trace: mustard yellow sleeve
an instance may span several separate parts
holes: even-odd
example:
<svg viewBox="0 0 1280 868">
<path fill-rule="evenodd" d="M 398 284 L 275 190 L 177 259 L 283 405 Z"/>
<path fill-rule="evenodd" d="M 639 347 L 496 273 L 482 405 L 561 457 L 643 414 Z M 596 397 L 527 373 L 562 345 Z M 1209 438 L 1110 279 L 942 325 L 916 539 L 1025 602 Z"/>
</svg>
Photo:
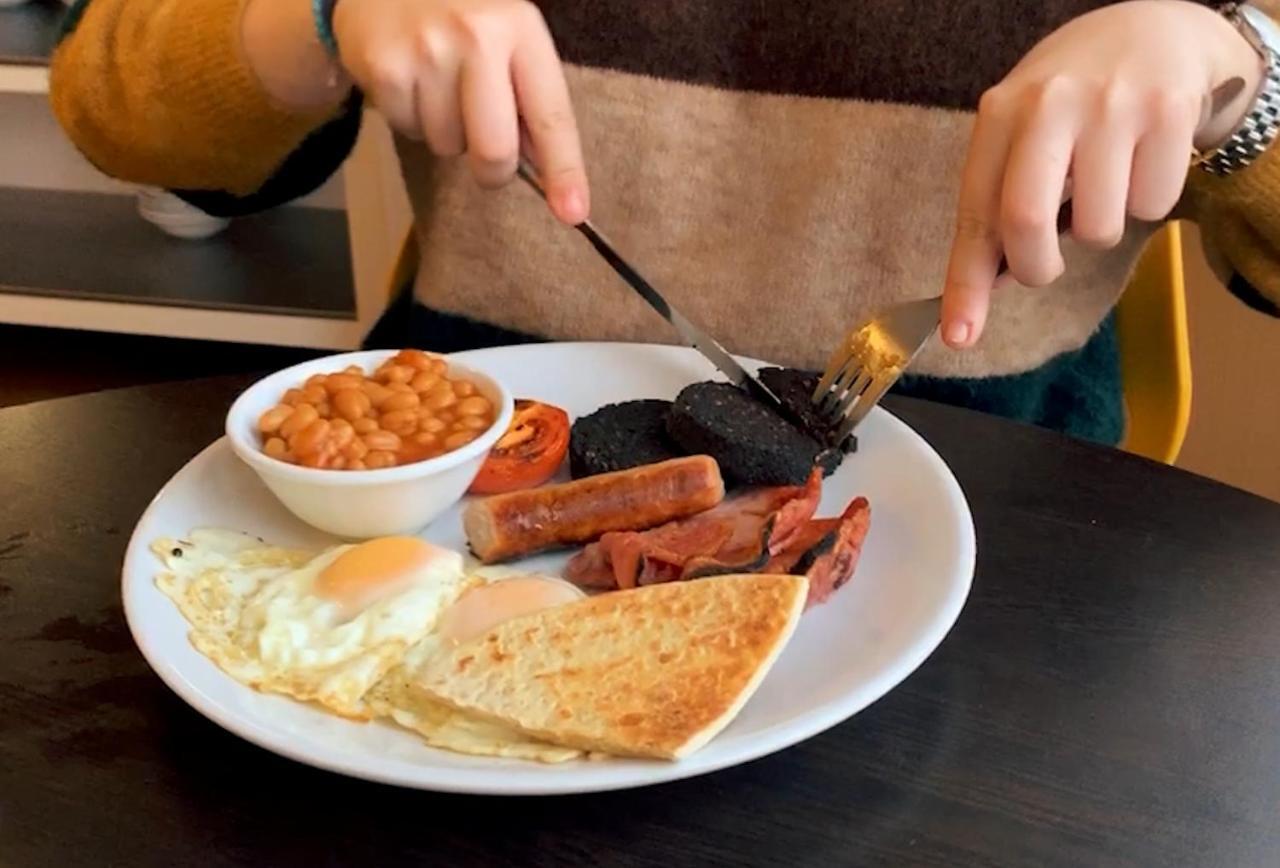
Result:
<svg viewBox="0 0 1280 868">
<path fill-rule="evenodd" d="M 308 114 L 288 111 L 273 103 L 241 53 L 239 31 L 243 0 L 83 0 L 70 13 L 69 28 L 53 56 L 51 72 L 51 102 L 56 117 L 79 150 L 104 173 L 131 182 L 180 190 L 217 192 L 232 198 L 256 195 L 315 132 L 348 108 Z M 345 153 L 320 161 L 333 171 Z"/>
<path fill-rule="evenodd" d="M 1265 312 L 1280 315 L 1280 139 L 1248 167 L 1224 177 L 1212 176 L 1196 167 L 1190 169 L 1184 201 L 1187 207 L 1186 214 L 1200 226 L 1207 259 L 1222 281 L 1245 302 Z M 1274 21 L 1280 17 L 1280 0 L 1254 0 Z"/>
<path fill-rule="evenodd" d="M 1280 313 L 1280 147 L 1273 146 L 1250 166 L 1225 177 L 1211 176 L 1197 168 L 1192 168 L 1188 183 L 1189 214 L 1200 227 L 1207 258 L 1220 279 L 1245 301 L 1263 310 Z"/>
</svg>

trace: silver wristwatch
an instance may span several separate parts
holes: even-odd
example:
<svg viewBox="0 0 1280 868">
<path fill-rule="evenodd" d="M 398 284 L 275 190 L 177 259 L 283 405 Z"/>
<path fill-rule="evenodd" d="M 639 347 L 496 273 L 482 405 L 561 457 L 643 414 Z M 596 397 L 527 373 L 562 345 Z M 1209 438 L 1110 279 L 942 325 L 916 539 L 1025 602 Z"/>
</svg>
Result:
<svg viewBox="0 0 1280 868">
<path fill-rule="evenodd" d="M 1214 150 L 1196 155 L 1196 164 L 1212 175 L 1224 176 L 1247 167 L 1271 145 L 1280 129 L 1280 29 L 1265 13 L 1245 3 L 1229 4 L 1223 12 L 1264 60 L 1265 68 L 1259 92 L 1240 125 L 1227 140 Z"/>
</svg>

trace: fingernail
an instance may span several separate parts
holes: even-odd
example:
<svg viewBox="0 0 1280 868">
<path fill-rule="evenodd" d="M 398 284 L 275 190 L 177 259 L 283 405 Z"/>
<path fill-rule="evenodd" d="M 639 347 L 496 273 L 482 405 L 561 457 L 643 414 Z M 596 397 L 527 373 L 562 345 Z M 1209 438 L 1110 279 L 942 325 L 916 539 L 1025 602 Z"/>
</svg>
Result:
<svg viewBox="0 0 1280 868">
<path fill-rule="evenodd" d="M 586 219 L 584 198 L 578 190 L 569 190 L 560 196 L 561 212 L 565 219 L 574 224 L 580 223 Z"/>
<path fill-rule="evenodd" d="M 951 346 L 956 347 L 963 346 L 967 344 L 972 331 L 972 327 L 968 322 L 960 321 L 954 321 L 947 324 L 944 329 L 943 336 L 946 343 Z"/>
</svg>

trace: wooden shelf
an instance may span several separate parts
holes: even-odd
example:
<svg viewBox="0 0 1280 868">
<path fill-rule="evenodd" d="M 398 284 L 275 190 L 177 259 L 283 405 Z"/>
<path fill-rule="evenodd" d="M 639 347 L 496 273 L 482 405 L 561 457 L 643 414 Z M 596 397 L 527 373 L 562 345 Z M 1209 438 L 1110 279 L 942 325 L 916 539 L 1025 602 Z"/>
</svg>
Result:
<svg viewBox="0 0 1280 868">
<path fill-rule="evenodd" d="M 345 212 L 293 206 L 234 221 L 224 233 L 206 241 L 188 241 L 169 237 L 137 215 L 133 196 L 0 187 L 0 292 L 19 295 L 355 321 L 356 304 Z"/>
<path fill-rule="evenodd" d="M 61 3 L 48 0 L 36 0 L 16 7 L 0 9 L 0 64 L 39 66 L 47 65 L 57 40 L 58 28 L 67 8 Z"/>
</svg>

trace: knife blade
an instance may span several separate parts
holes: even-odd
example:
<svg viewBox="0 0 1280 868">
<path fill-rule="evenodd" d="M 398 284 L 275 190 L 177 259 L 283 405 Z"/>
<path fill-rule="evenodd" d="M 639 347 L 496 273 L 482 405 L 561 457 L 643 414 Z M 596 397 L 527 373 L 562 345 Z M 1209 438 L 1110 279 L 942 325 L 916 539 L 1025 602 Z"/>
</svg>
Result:
<svg viewBox="0 0 1280 868">
<path fill-rule="evenodd" d="M 698 352 L 735 385 L 745 389 L 757 399 L 805 431 L 816 436 L 796 414 L 791 412 L 770 389 L 744 369 L 723 346 L 677 310 L 631 265 L 621 256 L 610 242 L 588 221 L 584 221 L 575 227 L 628 286 L 642 298 L 675 329 L 685 344 Z M 518 165 L 517 174 L 545 199 L 545 193 L 532 167 L 522 160 Z"/>
</svg>

